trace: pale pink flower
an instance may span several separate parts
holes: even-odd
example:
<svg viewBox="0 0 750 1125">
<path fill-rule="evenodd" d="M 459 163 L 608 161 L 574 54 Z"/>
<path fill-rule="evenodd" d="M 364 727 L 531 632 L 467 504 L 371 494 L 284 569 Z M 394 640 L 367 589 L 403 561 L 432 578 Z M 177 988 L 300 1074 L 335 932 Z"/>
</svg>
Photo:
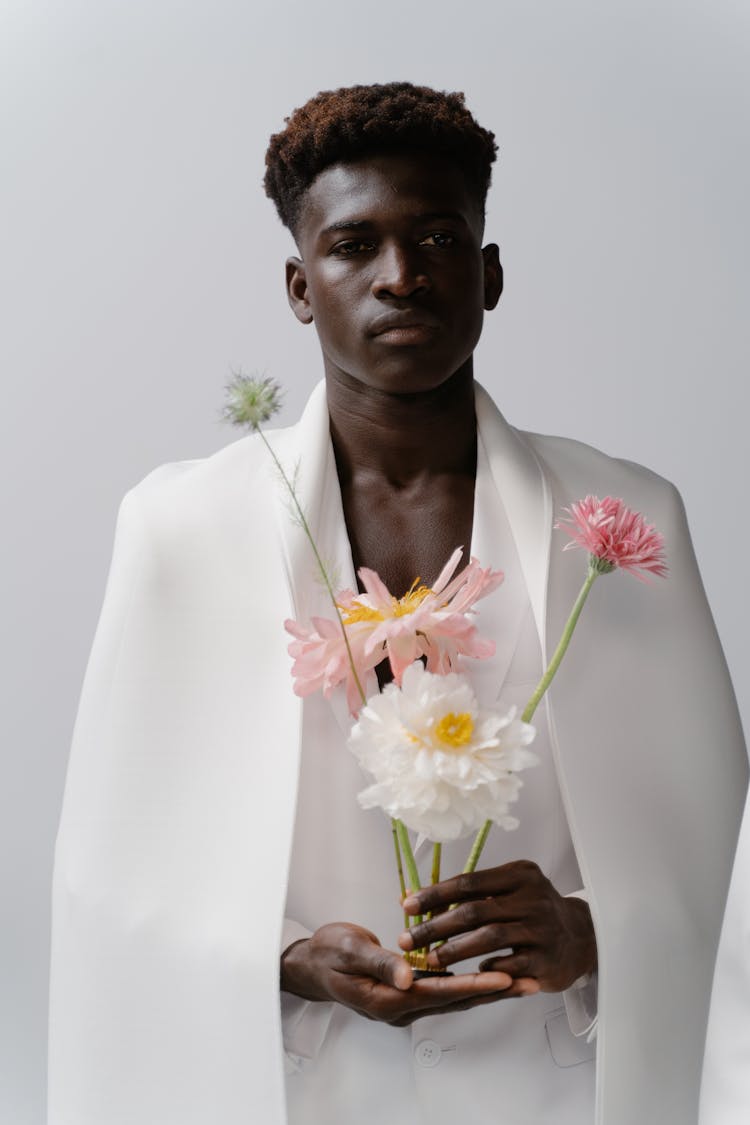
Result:
<svg viewBox="0 0 750 1125">
<path fill-rule="evenodd" d="M 495 650 L 495 643 L 481 637 L 469 616 L 473 611 L 474 603 L 496 588 L 503 581 L 503 572 L 482 568 L 474 557 L 458 577 L 452 578 L 461 557 L 461 549 L 457 548 L 453 553 L 431 588 L 415 582 L 403 597 L 397 598 L 387 588 L 375 571 L 362 567 L 358 574 L 366 591 L 360 595 L 347 590 L 338 600 L 347 629 L 353 625 L 368 634 L 362 647 L 366 657 L 377 656 L 376 664 L 387 655 L 395 681 L 399 684 L 406 668 L 422 656 L 427 658 L 426 670 L 443 675 L 455 667 L 457 657 L 462 655 L 480 659 L 491 657 Z"/>
<path fill-rule="evenodd" d="M 627 507 L 621 499 L 606 497 L 601 500 L 596 496 L 589 495 L 565 509 L 569 517 L 556 523 L 555 528 L 565 531 L 573 539 L 564 549 L 580 546 L 588 551 L 600 573 L 605 573 L 617 568 L 627 571 L 643 581 L 649 580 L 641 571 L 663 577 L 667 574 L 664 553 L 664 537 L 640 514 Z"/>
<path fill-rule="evenodd" d="M 345 589 L 336 598 L 351 650 L 350 661 L 339 622 L 314 617 L 311 630 L 289 620 L 284 626 L 296 639 L 288 648 L 295 661 L 292 671 L 297 695 L 309 695 L 320 687 L 327 698 L 338 683 L 346 682 L 350 710 L 356 715 L 361 703 L 352 668 L 352 660 L 361 684 L 367 672 L 388 658 L 396 682 L 400 684 L 404 670 L 424 655 L 428 671 L 444 674 L 455 668 L 458 657 L 489 658 L 495 653 L 494 642 L 481 637 L 470 618 L 475 603 L 497 587 L 503 580 L 502 572 L 483 569 L 475 558 L 456 578 L 452 577 L 461 558 L 460 547 L 451 556 L 432 588 L 419 584 L 418 578 L 404 597 L 398 598 L 391 593 L 374 570 L 363 568 L 358 572 L 365 590 L 360 594 Z"/>
<path fill-rule="evenodd" d="M 348 706 L 352 715 L 356 715 L 362 703 L 359 684 L 363 687 L 367 671 L 377 663 L 377 657 L 365 657 L 363 649 L 364 636 L 356 637 L 354 630 L 348 630 L 349 652 L 339 621 L 314 616 L 311 623 L 313 628 L 306 628 L 291 619 L 284 622 L 285 629 L 296 639 L 288 646 L 288 652 L 294 659 L 292 670 L 295 694 L 304 698 L 321 688 L 326 699 L 340 683 L 345 683 Z"/>
</svg>

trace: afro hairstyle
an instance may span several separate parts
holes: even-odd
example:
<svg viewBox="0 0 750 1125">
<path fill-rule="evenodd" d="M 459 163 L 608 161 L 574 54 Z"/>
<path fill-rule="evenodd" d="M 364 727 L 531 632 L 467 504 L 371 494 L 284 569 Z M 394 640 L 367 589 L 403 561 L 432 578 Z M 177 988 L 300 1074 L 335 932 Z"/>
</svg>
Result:
<svg viewBox="0 0 750 1125">
<path fill-rule="evenodd" d="M 305 193 L 318 174 L 334 163 L 356 161 L 371 155 L 390 153 L 434 152 L 454 161 L 462 171 L 483 213 L 491 176 L 491 166 L 498 152 L 493 133 L 482 128 L 465 106 L 463 93 L 442 92 L 403 81 L 385 84 L 361 85 L 320 92 L 286 118 L 286 128 L 271 137 L 266 155 L 265 191 L 274 203 L 283 223 L 295 234 Z"/>
</svg>

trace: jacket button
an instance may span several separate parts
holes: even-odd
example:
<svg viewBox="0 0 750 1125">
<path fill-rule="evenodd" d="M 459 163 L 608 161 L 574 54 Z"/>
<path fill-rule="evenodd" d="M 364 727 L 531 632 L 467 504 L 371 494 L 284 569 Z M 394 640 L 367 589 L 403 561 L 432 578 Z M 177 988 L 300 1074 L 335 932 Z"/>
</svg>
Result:
<svg viewBox="0 0 750 1125">
<path fill-rule="evenodd" d="M 420 1065 L 426 1068 L 434 1067 L 438 1065 L 442 1056 L 442 1049 L 439 1044 L 430 1039 L 426 1039 L 419 1042 L 416 1046 L 414 1052 L 416 1060 Z"/>
</svg>

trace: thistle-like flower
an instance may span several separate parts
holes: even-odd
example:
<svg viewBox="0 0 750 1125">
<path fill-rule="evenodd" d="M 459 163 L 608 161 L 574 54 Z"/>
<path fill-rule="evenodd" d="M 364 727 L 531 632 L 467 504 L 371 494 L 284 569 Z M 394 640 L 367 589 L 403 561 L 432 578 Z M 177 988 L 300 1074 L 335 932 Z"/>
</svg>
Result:
<svg viewBox="0 0 750 1125">
<path fill-rule="evenodd" d="M 234 373 L 232 378 L 226 385 L 227 400 L 222 413 L 224 419 L 232 424 L 257 430 L 273 416 L 280 409 L 282 394 L 280 385 L 270 377 L 254 375 L 250 376 L 239 373 Z"/>
<path fill-rule="evenodd" d="M 597 496 L 589 495 L 565 509 L 569 517 L 556 522 L 555 528 L 566 532 L 573 540 L 565 546 L 565 550 L 579 546 L 589 551 L 591 567 L 599 573 L 608 573 L 615 569 L 624 569 L 643 581 L 649 580 L 641 571 L 661 577 L 667 576 L 664 554 L 664 538 L 641 514 L 626 506 L 622 500 L 608 496 L 601 500 Z"/>
</svg>

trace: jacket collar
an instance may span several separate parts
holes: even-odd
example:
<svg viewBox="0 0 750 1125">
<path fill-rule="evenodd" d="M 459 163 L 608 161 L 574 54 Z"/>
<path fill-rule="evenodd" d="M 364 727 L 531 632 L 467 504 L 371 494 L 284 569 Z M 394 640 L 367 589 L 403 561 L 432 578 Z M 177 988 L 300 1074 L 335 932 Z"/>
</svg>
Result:
<svg viewBox="0 0 750 1125">
<path fill-rule="evenodd" d="M 486 391 L 476 384 L 476 410 L 478 431 L 485 448 L 491 472 L 497 491 L 503 502 L 520 561 L 542 646 L 545 652 L 548 580 L 553 507 L 551 490 L 541 465 L 533 451 L 518 432 L 508 424 Z"/>
<path fill-rule="evenodd" d="M 476 410 L 478 431 L 495 488 L 503 503 L 524 576 L 542 646 L 545 651 L 547 597 L 553 505 L 550 486 L 535 454 L 517 431 L 508 424 L 486 391 L 476 384 Z M 276 431 L 268 435 L 289 477 L 294 479 L 298 498 L 316 543 L 337 589 L 347 586 L 355 588 L 355 577 L 346 529 L 331 440 L 324 381 L 315 387 L 298 424 L 288 429 Z M 322 584 L 316 578 L 316 565 L 310 545 L 298 521 L 292 516 L 286 490 L 281 483 L 276 490 L 279 530 L 288 582 L 297 620 L 309 620 L 313 615 L 330 615 L 330 603 Z M 499 565 L 503 560 L 480 559 L 486 565 Z"/>
</svg>

